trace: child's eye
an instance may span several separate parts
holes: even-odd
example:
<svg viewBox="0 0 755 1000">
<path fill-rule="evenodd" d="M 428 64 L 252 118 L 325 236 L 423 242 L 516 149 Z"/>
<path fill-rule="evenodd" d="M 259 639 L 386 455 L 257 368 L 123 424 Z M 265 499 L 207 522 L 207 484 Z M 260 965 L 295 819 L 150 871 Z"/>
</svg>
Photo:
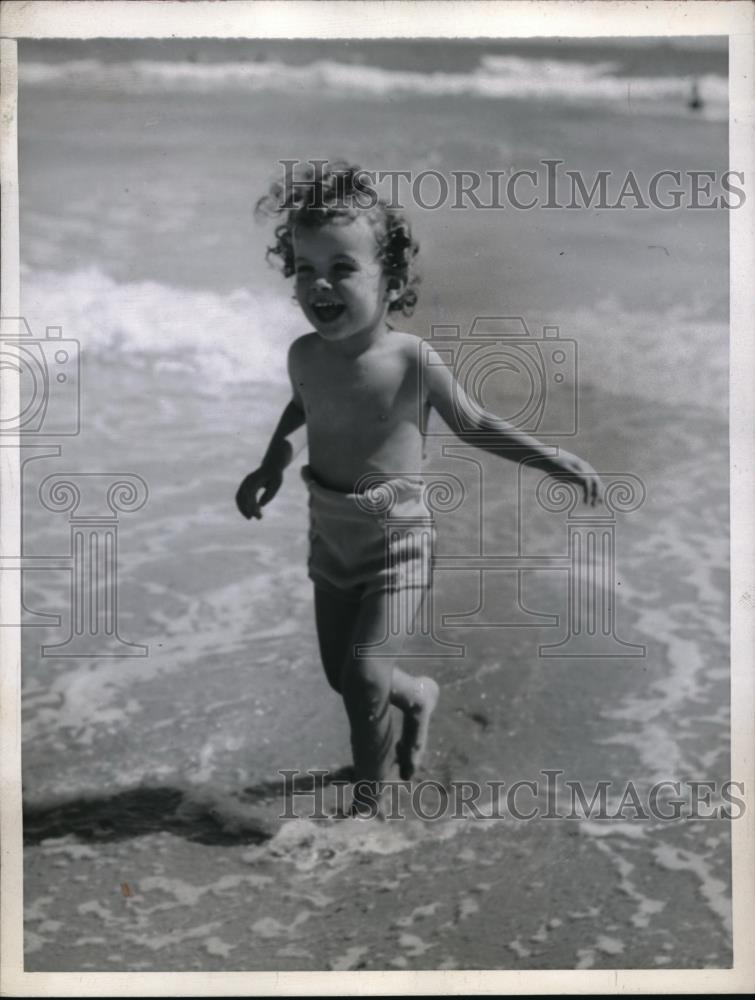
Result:
<svg viewBox="0 0 755 1000">
<path fill-rule="evenodd" d="M 345 263 L 339 263 L 334 266 L 333 270 L 336 275 L 341 276 L 353 273 L 358 269 L 354 265 L 350 264 L 343 262 Z"/>
<path fill-rule="evenodd" d="M 306 275 L 312 273 L 313 269 L 310 265 L 298 264 L 295 269 L 296 275 Z"/>
</svg>

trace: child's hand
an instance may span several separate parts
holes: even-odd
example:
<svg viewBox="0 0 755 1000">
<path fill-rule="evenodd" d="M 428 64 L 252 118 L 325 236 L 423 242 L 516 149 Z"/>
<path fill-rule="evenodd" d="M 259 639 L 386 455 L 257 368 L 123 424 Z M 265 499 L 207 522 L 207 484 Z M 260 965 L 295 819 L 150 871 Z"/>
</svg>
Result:
<svg viewBox="0 0 755 1000">
<path fill-rule="evenodd" d="M 245 477 L 236 494 L 236 503 L 243 516 L 248 519 L 254 517 L 258 519 L 262 518 L 261 508 L 273 499 L 281 485 L 283 477 L 281 471 L 274 467 L 262 466 Z M 258 498 L 259 490 L 263 490 L 262 495 Z"/>
<path fill-rule="evenodd" d="M 602 501 L 603 493 L 603 485 L 597 473 L 590 464 L 577 456 L 565 451 L 561 451 L 556 462 L 557 468 L 553 471 L 557 477 L 572 482 L 583 491 L 583 498 L 585 503 L 595 506 Z"/>
</svg>

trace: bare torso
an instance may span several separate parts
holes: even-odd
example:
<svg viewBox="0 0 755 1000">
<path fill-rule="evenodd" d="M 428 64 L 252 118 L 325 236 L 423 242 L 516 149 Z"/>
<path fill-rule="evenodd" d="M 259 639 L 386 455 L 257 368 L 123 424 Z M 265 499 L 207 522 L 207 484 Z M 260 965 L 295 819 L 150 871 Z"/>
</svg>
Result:
<svg viewBox="0 0 755 1000">
<path fill-rule="evenodd" d="M 420 339 L 409 334 L 387 331 L 355 357 L 345 354 L 313 333 L 300 338 L 291 347 L 290 372 L 295 392 L 306 416 L 310 467 L 323 486 L 349 493 L 361 477 L 369 473 L 377 473 L 387 478 L 419 472 L 423 455 L 422 425 L 426 415 L 420 372 Z"/>
</svg>

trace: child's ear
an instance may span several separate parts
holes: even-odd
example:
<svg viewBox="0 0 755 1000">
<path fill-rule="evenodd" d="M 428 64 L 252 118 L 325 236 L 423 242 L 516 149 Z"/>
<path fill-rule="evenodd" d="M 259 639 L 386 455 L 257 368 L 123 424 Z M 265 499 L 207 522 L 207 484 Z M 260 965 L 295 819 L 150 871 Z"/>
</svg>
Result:
<svg viewBox="0 0 755 1000">
<path fill-rule="evenodd" d="M 395 275 L 388 278 L 386 289 L 386 300 L 392 302 L 398 300 L 403 293 L 405 285 L 405 281 Z"/>
</svg>

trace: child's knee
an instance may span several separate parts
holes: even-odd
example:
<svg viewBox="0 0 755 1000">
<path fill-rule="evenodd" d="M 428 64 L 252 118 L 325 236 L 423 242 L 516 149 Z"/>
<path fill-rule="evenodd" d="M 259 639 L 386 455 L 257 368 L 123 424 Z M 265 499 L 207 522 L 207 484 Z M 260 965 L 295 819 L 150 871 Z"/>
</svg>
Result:
<svg viewBox="0 0 755 1000">
<path fill-rule="evenodd" d="M 392 672 L 388 661 L 366 657 L 352 659 L 347 665 L 342 678 L 342 688 L 344 697 L 358 697 L 362 703 L 377 706 L 390 697 L 391 677 Z"/>
</svg>

